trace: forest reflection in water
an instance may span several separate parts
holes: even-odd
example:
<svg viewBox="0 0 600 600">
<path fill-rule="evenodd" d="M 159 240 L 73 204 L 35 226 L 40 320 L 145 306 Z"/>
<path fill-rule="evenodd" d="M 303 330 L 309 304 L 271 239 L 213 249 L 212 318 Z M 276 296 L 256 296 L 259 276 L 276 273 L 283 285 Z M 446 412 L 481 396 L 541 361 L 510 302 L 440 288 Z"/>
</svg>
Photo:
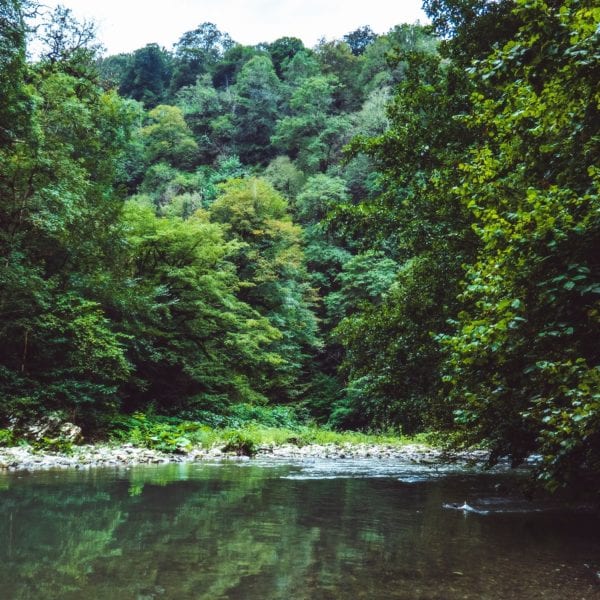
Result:
<svg viewBox="0 0 600 600">
<path fill-rule="evenodd" d="M 523 500 L 511 474 L 494 474 L 411 472 L 410 477 L 396 465 L 332 465 L 319 461 L 304 466 L 267 463 L 187 464 L 108 470 L 70 471 L 0 477 L 0 597 L 7 599 L 161 599 L 375 599 L 400 598 L 455 599 L 545 598 L 568 599 L 598 598 L 600 590 L 595 580 L 600 566 L 600 521 L 592 515 Z M 446 509 L 467 501 L 477 512 Z"/>
</svg>

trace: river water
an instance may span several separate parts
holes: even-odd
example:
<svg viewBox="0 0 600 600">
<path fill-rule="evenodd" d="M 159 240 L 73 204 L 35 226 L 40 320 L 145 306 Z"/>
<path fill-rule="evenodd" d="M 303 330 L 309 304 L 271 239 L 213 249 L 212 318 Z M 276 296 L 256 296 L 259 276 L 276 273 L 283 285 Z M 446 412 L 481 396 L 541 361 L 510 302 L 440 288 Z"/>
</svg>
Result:
<svg viewBox="0 0 600 600">
<path fill-rule="evenodd" d="M 457 599 L 600 599 L 600 520 L 584 507 L 569 508 L 524 498 L 515 474 L 474 472 L 451 467 L 427 467 L 382 460 L 289 463 L 261 460 L 215 464 L 189 464 L 0 475 L 0 599 L 11 599 L 182 599 L 298 600 Z"/>
</svg>

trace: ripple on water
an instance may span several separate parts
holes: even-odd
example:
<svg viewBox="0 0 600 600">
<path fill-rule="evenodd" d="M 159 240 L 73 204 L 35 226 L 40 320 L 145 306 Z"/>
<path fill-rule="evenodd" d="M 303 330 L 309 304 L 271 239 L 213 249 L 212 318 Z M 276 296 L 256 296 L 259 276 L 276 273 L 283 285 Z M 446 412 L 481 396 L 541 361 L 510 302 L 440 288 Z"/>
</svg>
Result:
<svg viewBox="0 0 600 600">
<path fill-rule="evenodd" d="M 452 464 L 423 464 L 395 459 L 385 460 L 361 459 L 336 460 L 318 459 L 296 461 L 291 460 L 288 464 L 294 466 L 296 470 L 282 476 L 281 479 L 305 480 L 359 478 L 391 478 L 409 484 L 425 482 L 434 480 L 451 475 L 479 473 L 482 469 L 458 463 Z"/>
</svg>

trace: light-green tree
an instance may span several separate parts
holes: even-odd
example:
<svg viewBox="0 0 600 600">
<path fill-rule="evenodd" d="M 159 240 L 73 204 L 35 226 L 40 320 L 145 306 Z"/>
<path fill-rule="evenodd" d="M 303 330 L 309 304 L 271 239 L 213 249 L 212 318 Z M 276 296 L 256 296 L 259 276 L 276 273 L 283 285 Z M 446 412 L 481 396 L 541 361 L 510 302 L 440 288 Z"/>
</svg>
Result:
<svg viewBox="0 0 600 600">
<path fill-rule="evenodd" d="M 177 107 L 165 105 L 160 105 L 148 112 L 148 123 L 141 131 L 142 138 L 144 139 L 148 163 L 153 163 L 164 161 L 176 168 L 184 169 L 192 166 L 196 160 L 198 147 L 184 118 L 181 110 Z"/>
<path fill-rule="evenodd" d="M 119 320 L 128 340 L 128 354 L 135 370 L 128 389 L 126 407 L 142 408 L 151 400 L 163 410 L 171 413 L 201 409 L 219 410 L 233 402 L 264 402 L 265 374 L 282 360 L 268 348 L 281 334 L 252 308 L 237 297 L 240 284 L 233 264 L 229 258 L 239 252 L 240 244 L 234 240 L 227 242 L 224 238 L 224 228 L 208 221 L 208 215 L 200 210 L 186 219 L 178 216 L 157 217 L 153 206 L 142 202 L 128 202 L 124 216 L 124 225 L 129 249 L 121 268 L 126 276 L 116 297 L 123 299 L 113 310 L 119 310 Z"/>
<path fill-rule="evenodd" d="M 287 156 L 279 156 L 271 161 L 265 170 L 263 177 L 289 201 L 293 201 L 305 182 L 305 174 L 295 166 Z"/>
<path fill-rule="evenodd" d="M 314 301 L 314 295 L 308 283 L 301 243 L 301 230 L 291 219 L 285 199 L 265 181 L 257 178 L 229 180 L 222 185 L 222 194 L 210 208 L 211 219 L 226 226 L 228 238 L 242 243 L 235 259 L 240 280 L 240 297 L 262 315 L 281 333 L 281 338 L 272 344 L 272 350 L 281 356 L 281 364 L 273 371 L 270 394 L 273 399 L 286 400 L 298 395 L 307 360 L 320 344 L 317 335 L 316 319 L 311 309 Z"/>
</svg>

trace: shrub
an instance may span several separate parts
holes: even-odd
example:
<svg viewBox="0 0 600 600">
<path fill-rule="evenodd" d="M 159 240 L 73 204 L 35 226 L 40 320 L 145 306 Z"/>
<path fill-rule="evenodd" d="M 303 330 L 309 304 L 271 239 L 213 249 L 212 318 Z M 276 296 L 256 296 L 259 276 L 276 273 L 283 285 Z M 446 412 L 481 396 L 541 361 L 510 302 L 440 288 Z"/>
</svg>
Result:
<svg viewBox="0 0 600 600">
<path fill-rule="evenodd" d="M 256 443 L 248 433 L 234 430 L 226 434 L 226 443 L 222 450 L 225 452 L 234 452 L 239 456 L 253 456 L 257 450 Z"/>
<path fill-rule="evenodd" d="M 0 447 L 10 446 L 14 444 L 14 439 L 13 432 L 8 429 L 0 429 Z"/>
</svg>

